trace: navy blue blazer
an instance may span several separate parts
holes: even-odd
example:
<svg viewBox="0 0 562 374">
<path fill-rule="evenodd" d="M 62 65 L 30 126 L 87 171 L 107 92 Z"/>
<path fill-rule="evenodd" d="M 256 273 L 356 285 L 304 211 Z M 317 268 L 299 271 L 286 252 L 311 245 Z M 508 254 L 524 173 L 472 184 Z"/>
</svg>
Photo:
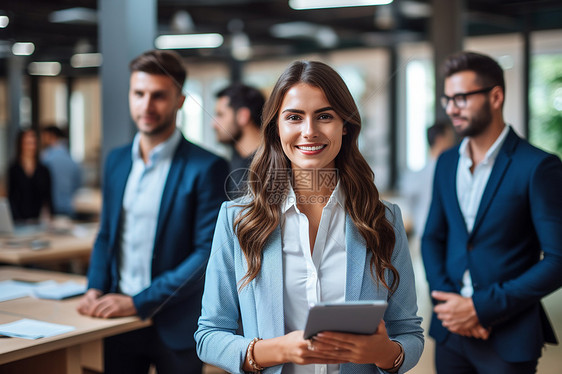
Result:
<svg viewBox="0 0 562 374">
<path fill-rule="evenodd" d="M 197 321 L 201 308 L 201 300 L 204 282 L 204 273 L 210 252 L 213 234 L 221 203 L 225 200 L 224 184 L 228 173 L 228 164 L 222 159 L 189 142 L 182 137 L 172 161 L 161 199 L 152 260 L 152 279 L 150 287 L 133 296 L 133 301 L 140 317 L 144 319 L 151 318 L 161 338 L 170 348 L 180 350 L 194 347 L 195 343 L 192 337 L 197 327 Z M 123 197 L 128 176 L 132 166 L 131 145 L 127 145 L 111 152 L 108 156 L 104 173 L 103 202 L 100 230 L 94 245 L 88 275 L 89 287 L 112 293 L 118 292 L 119 275 L 118 268 L 120 249 L 120 227 Z"/>
<path fill-rule="evenodd" d="M 519 137 L 511 128 L 498 154 L 480 203 L 472 232 L 468 232 L 458 201 L 456 190 L 456 176 L 459 157 L 458 146 L 446 152 L 439 158 L 435 173 L 433 198 L 422 242 L 422 254 L 430 289 L 460 293 L 464 270 L 469 268 L 474 288 L 473 301 L 479 320 L 483 326 L 492 328 L 490 338 L 497 353 L 508 362 L 530 361 L 539 358 L 544 342 L 557 343 L 556 337 L 540 301 L 546 295 L 562 286 L 562 171 L 562 164 L 559 158 L 538 149 Z M 449 333 L 433 313 L 429 334 L 441 343 Z"/>
</svg>

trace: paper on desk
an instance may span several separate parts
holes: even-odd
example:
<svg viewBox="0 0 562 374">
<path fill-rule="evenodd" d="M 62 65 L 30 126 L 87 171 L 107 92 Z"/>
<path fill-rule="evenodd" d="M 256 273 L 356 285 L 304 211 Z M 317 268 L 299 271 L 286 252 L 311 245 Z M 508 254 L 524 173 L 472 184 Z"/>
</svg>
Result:
<svg viewBox="0 0 562 374">
<path fill-rule="evenodd" d="M 0 325 L 0 334 L 7 336 L 16 337 L 27 339 L 37 339 L 45 337 L 49 337 L 73 331 L 76 327 L 29 319 L 22 319 L 17 321 Z"/>
<path fill-rule="evenodd" d="M 31 294 L 32 290 L 38 287 L 47 287 L 51 286 L 57 283 L 52 280 L 41 282 L 33 283 L 14 280 L 6 280 L 4 281 L 0 281 L 0 302 L 19 298 L 28 296 Z"/>
<path fill-rule="evenodd" d="M 99 229 L 99 223 L 83 223 L 79 224 L 75 224 L 73 227 L 72 231 L 72 235 L 79 238 L 88 238 L 95 234 Z"/>
<path fill-rule="evenodd" d="M 37 287 L 32 290 L 32 295 L 39 298 L 48 299 L 54 299 L 59 300 L 70 297 L 75 296 L 82 294 L 86 292 L 86 285 L 80 284 L 73 281 L 66 281 L 68 282 L 44 285 Z"/>
</svg>

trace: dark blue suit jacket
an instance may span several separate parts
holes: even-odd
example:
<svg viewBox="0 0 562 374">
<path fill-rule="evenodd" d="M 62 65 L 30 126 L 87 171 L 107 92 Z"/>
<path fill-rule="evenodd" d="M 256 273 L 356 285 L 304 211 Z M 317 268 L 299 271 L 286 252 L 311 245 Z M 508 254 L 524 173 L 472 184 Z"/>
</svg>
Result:
<svg viewBox="0 0 562 374">
<path fill-rule="evenodd" d="M 225 199 L 224 185 L 228 172 L 228 165 L 226 161 L 204 150 L 182 138 L 174 155 L 161 199 L 152 260 L 152 284 L 132 299 L 141 319 L 151 318 L 162 339 L 170 348 L 180 350 L 194 347 L 193 333 L 197 330 L 197 322 L 201 309 L 201 300 L 204 282 L 204 273 L 210 252 L 213 234 L 220 206 Z M 118 292 L 119 275 L 118 268 L 120 249 L 120 225 L 123 197 L 128 176 L 132 166 L 131 145 L 113 150 L 108 156 L 104 173 L 103 204 L 100 230 L 93 249 L 88 275 L 89 287 L 112 293 Z"/>
<path fill-rule="evenodd" d="M 483 194 L 472 232 L 467 231 L 456 193 L 456 176 L 459 157 L 458 146 L 446 152 L 439 158 L 435 173 L 433 198 L 422 242 L 422 253 L 430 289 L 459 293 L 465 268 L 470 270 L 474 289 L 473 300 L 479 320 L 483 326 L 492 328 L 490 338 L 497 353 L 505 360 L 511 362 L 529 361 L 540 357 L 541 349 L 545 342 L 556 343 L 556 337 L 540 302 L 541 298 L 560 287 L 562 283 L 562 165 L 560 158 L 537 149 L 519 137 L 510 129 L 506 139 L 499 152 Z M 449 333 L 433 313 L 429 334 L 441 343 Z"/>
</svg>

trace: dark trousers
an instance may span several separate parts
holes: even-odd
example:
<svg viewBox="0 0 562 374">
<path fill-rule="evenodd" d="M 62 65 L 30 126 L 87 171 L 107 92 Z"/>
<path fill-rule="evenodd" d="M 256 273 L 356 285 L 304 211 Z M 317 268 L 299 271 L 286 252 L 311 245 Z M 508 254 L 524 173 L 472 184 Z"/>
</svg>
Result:
<svg viewBox="0 0 562 374">
<path fill-rule="evenodd" d="M 536 373 L 536 368 L 539 360 L 523 362 L 506 362 L 497 354 L 490 342 L 478 339 L 468 338 L 455 334 L 449 334 L 448 338 L 442 343 L 437 343 L 435 354 L 436 369 L 438 374 L 529 374 Z"/>
<path fill-rule="evenodd" d="M 118 335 L 104 339 L 104 360 L 105 374 L 135 374 L 148 373 L 150 364 L 154 364 L 158 374 L 201 374 L 202 368 L 202 363 L 199 359 L 196 353 L 195 348 L 186 350 L 178 351 L 168 348 L 160 338 L 154 327 L 150 326 L 142 329 Z M 194 339 L 190 336 L 186 336 L 186 339 Z"/>
</svg>

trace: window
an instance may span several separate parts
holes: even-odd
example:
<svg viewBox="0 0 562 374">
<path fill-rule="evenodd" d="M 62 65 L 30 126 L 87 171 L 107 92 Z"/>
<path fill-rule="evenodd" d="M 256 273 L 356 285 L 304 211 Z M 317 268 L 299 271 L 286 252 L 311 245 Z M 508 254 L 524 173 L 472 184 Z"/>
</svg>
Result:
<svg viewBox="0 0 562 374">
<path fill-rule="evenodd" d="M 426 129 L 433 123 L 434 119 L 433 111 L 434 105 L 434 85 L 432 61 L 425 59 L 423 60 L 413 60 L 408 63 L 406 67 L 406 135 L 407 167 L 411 170 L 420 170 L 425 166 L 427 157 L 428 147 L 426 139 Z"/>
</svg>

